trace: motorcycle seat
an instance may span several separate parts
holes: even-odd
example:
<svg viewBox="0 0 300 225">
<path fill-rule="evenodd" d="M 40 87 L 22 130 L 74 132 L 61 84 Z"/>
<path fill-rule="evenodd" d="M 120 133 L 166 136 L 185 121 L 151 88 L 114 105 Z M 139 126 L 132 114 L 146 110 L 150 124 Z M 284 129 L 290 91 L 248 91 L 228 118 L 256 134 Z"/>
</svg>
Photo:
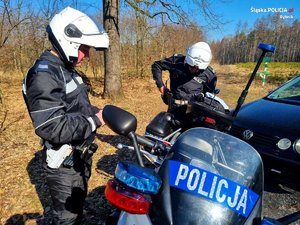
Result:
<svg viewBox="0 0 300 225">
<path fill-rule="evenodd" d="M 147 133 L 160 137 L 165 137 L 170 134 L 173 130 L 169 122 L 171 119 L 171 114 L 167 112 L 160 112 L 159 114 L 155 116 L 151 122 L 147 125 L 146 129 L 146 133 Z"/>
</svg>

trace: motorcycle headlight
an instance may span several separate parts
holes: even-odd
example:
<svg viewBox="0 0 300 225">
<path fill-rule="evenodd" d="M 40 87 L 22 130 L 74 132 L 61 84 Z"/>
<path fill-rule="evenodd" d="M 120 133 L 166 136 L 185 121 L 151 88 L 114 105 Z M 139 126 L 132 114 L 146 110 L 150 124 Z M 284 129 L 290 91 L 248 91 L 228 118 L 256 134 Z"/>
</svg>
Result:
<svg viewBox="0 0 300 225">
<path fill-rule="evenodd" d="M 294 147 L 293 145 L 295 152 L 296 150 L 296 153 L 300 154 L 300 139 L 296 140 L 294 143 Z"/>
<path fill-rule="evenodd" d="M 286 138 L 282 138 L 284 139 L 280 139 L 277 144 L 276 144 L 279 149 L 282 150 L 287 150 L 291 145 L 292 144 L 290 140 Z"/>
</svg>

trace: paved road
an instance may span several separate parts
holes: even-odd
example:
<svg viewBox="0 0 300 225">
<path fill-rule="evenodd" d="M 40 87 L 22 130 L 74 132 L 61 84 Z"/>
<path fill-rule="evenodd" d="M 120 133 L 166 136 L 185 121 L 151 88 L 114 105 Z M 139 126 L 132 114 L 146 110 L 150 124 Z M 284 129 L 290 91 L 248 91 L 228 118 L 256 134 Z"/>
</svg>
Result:
<svg viewBox="0 0 300 225">
<path fill-rule="evenodd" d="M 287 215 L 295 212 L 300 211 L 300 186 L 299 182 L 300 176 L 297 177 L 291 174 L 287 175 L 279 175 L 274 173 L 266 172 L 265 175 L 265 180 L 263 214 L 264 216 L 271 217 L 277 219 Z M 292 223 L 294 225 L 300 225 L 300 219 L 296 222 Z"/>
</svg>

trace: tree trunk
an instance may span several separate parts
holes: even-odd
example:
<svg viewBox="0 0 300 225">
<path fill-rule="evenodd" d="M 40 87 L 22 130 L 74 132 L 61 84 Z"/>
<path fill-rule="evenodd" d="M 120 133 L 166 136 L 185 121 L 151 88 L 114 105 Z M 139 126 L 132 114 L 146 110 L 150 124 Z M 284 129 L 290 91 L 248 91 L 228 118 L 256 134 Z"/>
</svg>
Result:
<svg viewBox="0 0 300 225">
<path fill-rule="evenodd" d="M 137 34 L 136 41 L 136 66 L 135 64 L 136 70 L 136 75 L 140 77 L 143 77 L 144 75 L 144 40 L 145 30 L 144 25 L 145 27 L 143 15 L 138 15 L 140 14 L 136 13 L 136 36 Z"/>
<path fill-rule="evenodd" d="M 105 69 L 104 86 L 104 96 L 115 100 L 123 97 L 123 94 L 121 78 L 121 67 L 120 63 L 121 53 L 120 43 L 119 22 L 119 17 L 120 7 L 119 0 L 103 0 L 103 15 L 104 27 L 108 35 L 110 40 L 110 44 L 109 48 L 105 51 L 104 58 Z"/>
</svg>

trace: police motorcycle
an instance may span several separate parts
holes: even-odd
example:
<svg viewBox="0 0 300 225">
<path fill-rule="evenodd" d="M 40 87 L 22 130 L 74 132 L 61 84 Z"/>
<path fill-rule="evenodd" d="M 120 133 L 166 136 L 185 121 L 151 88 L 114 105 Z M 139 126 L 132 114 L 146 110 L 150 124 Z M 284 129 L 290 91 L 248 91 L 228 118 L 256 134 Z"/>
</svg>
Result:
<svg viewBox="0 0 300 225">
<path fill-rule="evenodd" d="M 170 148 L 163 145 L 157 145 L 157 142 L 135 133 L 137 126 L 137 121 L 134 115 L 116 106 L 108 105 L 103 108 L 103 119 L 111 130 L 118 134 L 129 138 L 133 144 L 138 163 L 130 162 L 119 162 L 115 170 L 115 177 L 109 180 L 105 189 L 105 195 L 108 201 L 118 209 L 120 213 L 107 218 L 106 225 L 163 225 L 218 224 L 248 224 L 273 225 L 288 224 L 300 218 L 300 212 L 276 220 L 262 216 L 262 202 L 264 182 L 263 166 L 261 158 L 255 149 L 245 142 L 224 132 L 208 128 L 192 128 L 182 133 Z M 144 166 L 140 145 L 152 150 L 147 156 L 152 156 L 154 162 L 158 154 L 164 158 L 160 165 L 153 163 L 154 168 Z"/>
<path fill-rule="evenodd" d="M 219 123 L 209 128 L 193 128 L 183 132 L 173 143 L 157 138 L 136 134 L 137 121 L 133 115 L 115 106 L 109 105 L 103 108 L 103 118 L 109 128 L 115 132 L 131 139 L 133 146 L 126 146 L 120 143 L 119 149 L 125 147 L 135 151 L 138 163 L 126 162 L 120 162 L 115 171 L 115 177 L 108 181 L 105 191 L 106 199 L 119 210 L 107 218 L 106 225 L 137 225 L 141 224 L 148 225 L 163 225 L 172 224 L 176 225 L 193 224 L 288 224 L 300 218 L 299 212 L 277 220 L 262 217 L 263 171 L 262 161 L 256 150 L 246 143 L 222 131 L 227 129 L 247 95 L 247 91 L 266 52 L 274 52 L 273 46 L 260 44 L 259 47 L 263 52 L 244 91 L 240 96 L 236 110 L 229 116 L 209 108 L 200 103 L 193 105 L 195 110 L 201 110 L 203 114 L 213 118 Z M 142 156 L 152 163 L 153 169 L 144 167 Z"/>
</svg>

